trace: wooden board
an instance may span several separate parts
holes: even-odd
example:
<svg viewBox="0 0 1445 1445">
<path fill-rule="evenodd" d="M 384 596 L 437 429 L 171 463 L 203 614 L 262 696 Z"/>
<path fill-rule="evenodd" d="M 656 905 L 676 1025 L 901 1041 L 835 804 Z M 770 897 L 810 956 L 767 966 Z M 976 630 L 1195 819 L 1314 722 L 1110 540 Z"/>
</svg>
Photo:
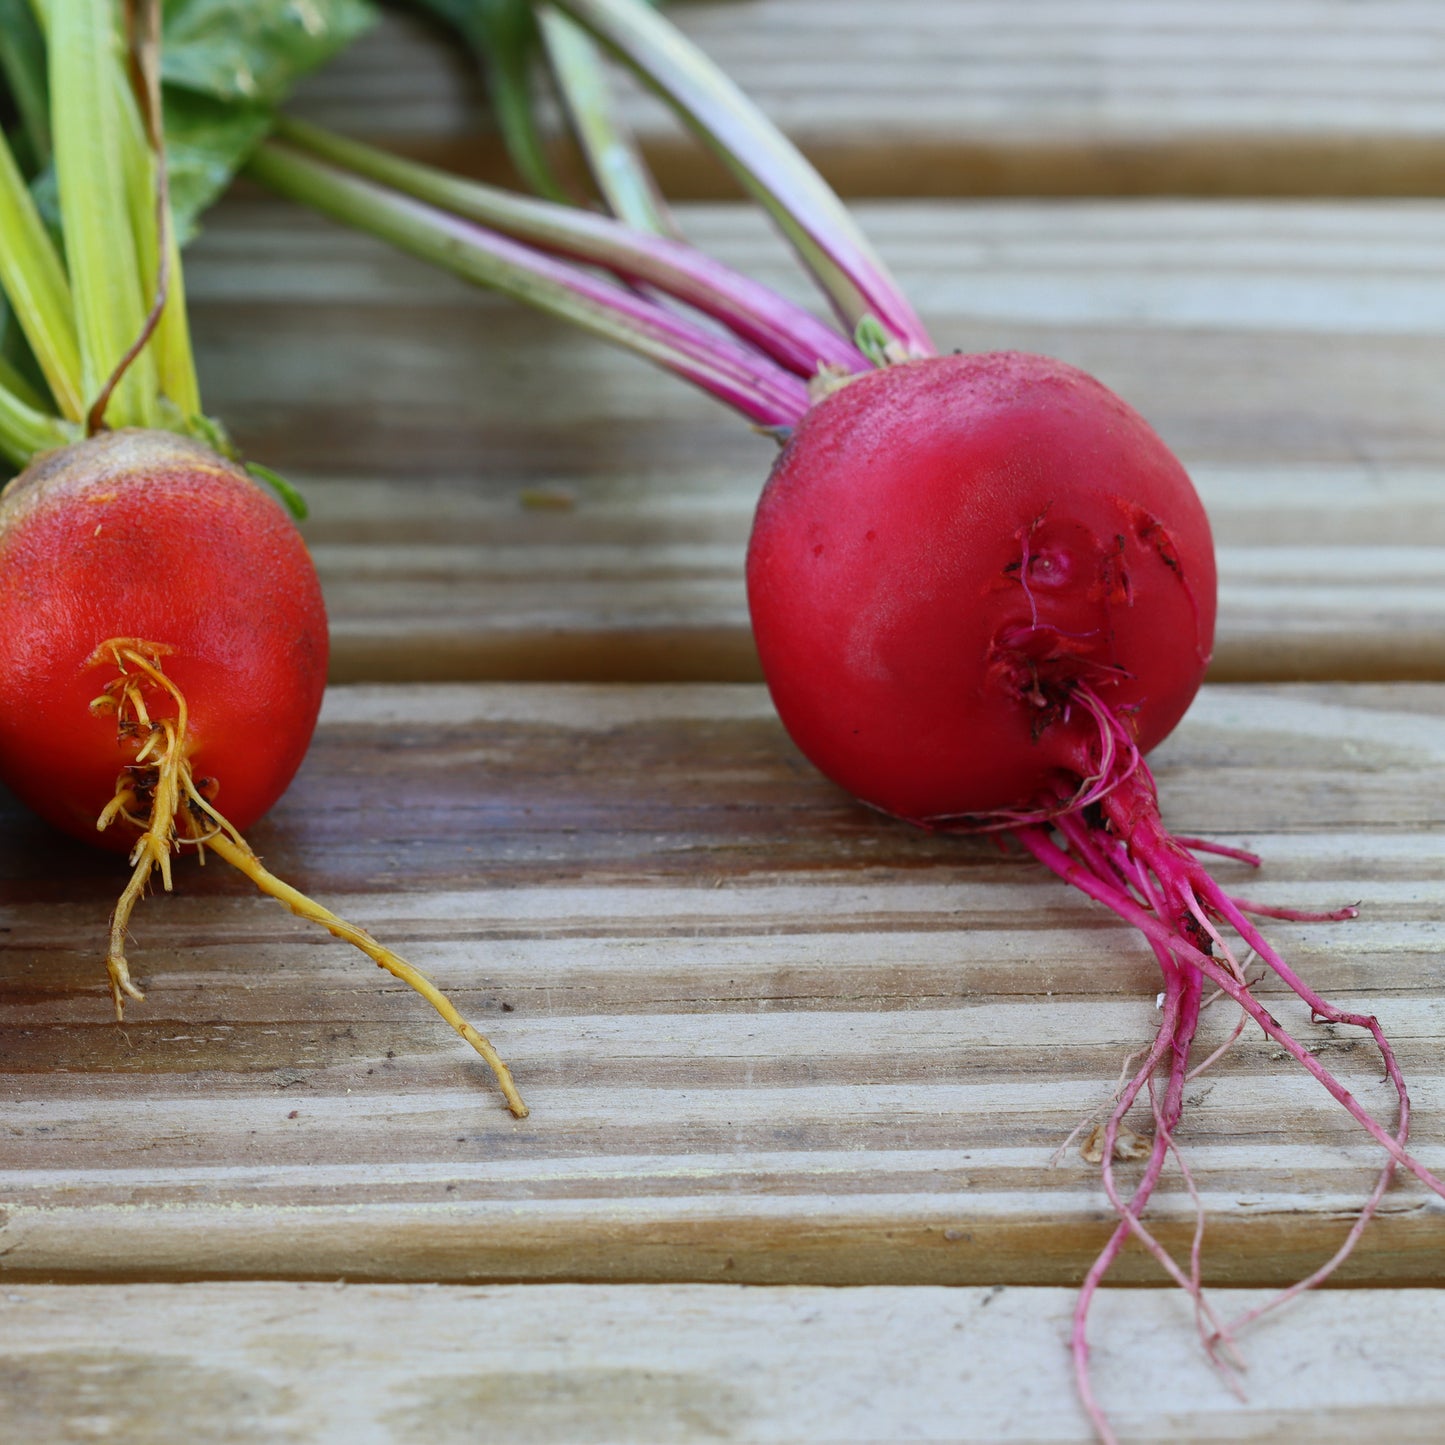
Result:
<svg viewBox="0 0 1445 1445">
<path fill-rule="evenodd" d="M 313 503 L 308 530 L 330 599 L 337 679 L 744 679 L 756 676 L 742 586 L 742 557 L 751 510 L 774 448 L 702 395 L 626 356 L 292 208 L 254 199 L 223 204 L 188 258 L 207 400 L 251 452 L 294 477 Z M 1147 415 L 1190 467 L 1213 518 L 1222 558 L 1216 679 L 1445 677 L 1445 412 L 1445 204 L 1016 204 L 863 207 L 862 219 L 947 348 L 1024 348 L 1056 354 L 1097 374 Z M 689 208 L 688 229 L 705 247 L 799 298 L 808 294 L 776 239 L 743 207 Z"/>
<path fill-rule="evenodd" d="M 1062 1284 L 1076 1282 L 1109 1228 L 1096 1172 L 1071 1150 L 1049 1161 L 1076 1123 L 1104 1104 L 1123 1061 L 1151 1031 L 1156 969 L 1143 944 L 1024 860 L 981 840 L 939 838 L 878 819 L 821 781 L 788 746 L 758 688 L 451 687 L 335 689 L 301 778 L 252 839 L 273 868 L 411 955 L 495 1038 L 534 1108 L 520 1123 L 504 1113 L 477 1060 L 410 994 L 216 870 L 184 869 L 178 894 L 148 900 L 136 920 L 132 960 L 150 993 L 119 1028 L 109 1019 L 99 959 L 116 862 L 61 844 L 12 808 L 3 813 L 0 1087 L 6 1100 L 0 1147 L 0 1272 L 19 1280 L 252 1278 Z M 1445 1167 L 1444 1007 L 1437 958 L 1445 908 L 1445 688 L 1212 688 L 1156 760 L 1171 825 L 1258 847 L 1269 863 L 1247 895 L 1314 908 L 1359 899 L 1363 916 L 1352 925 L 1271 925 L 1271 937 L 1328 996 L 1377 1009 L 1414 1084 L 1416 1147 L 1430 1165 Z M 1323 1093 L 1256 1038 L 1199 1081 L 1180 1135 L 1211 1217 L 1206 1273 L 1216 1283 L 1267 1286 L 1304 1274 L 1334 1248 L 1378 1161 Z M 1407 1183 L 1394 1190 L 1346 1276 L 1354 1282 L 1444 1284 L 1441 1208 Z M 1377 1110 L 1389 1109 L 1374 1057 L 1361 1042 L 1318 1030 L 1265 984 L 1264 995 Z M 1153 1212 L 1161 1236 L 1178 1247 L 1193 1228 L 1193 1207 L 1175 1179 Z M 1117 1277 L 1156 1281 L 1155 1266 L 1131 1252 Z M 1205 1035 L 1220 1038 L 1233 1021 L 1215 1008 Z"/>
<path fill-rule="evenodd" d="M 484 1421 L 486 1438 L 504 1445 L 600 1445 L 604 1442 L 805 1441 L 1079 1442 L 1092 1438 L 1072 1391 L 1065 1348 L 1073 1296 L 1068 1291 L 1003 1288 L 741 1289 L 711 1286 L 439 1288 L 328 1283 L 6 1288 L 0 1302 L 0 1426 L 7 1438 L 37 1445 L 98 1438 L 172 1445 L 193 1441 L 301 1440 L 324 1445 L 470 1445 Z M 1184 1301 L 1155 1291 L 1105 1291 L 1095 1310 L 1095 1382 L 1123 1440 L 1307 1442 L 1311 1445 L 1437 1441 L 1445 1393 L 1436 1364 L 1445 1345 L 1445 1301 L 1438 1291 L 1354 1291 L 1307 1298 L 1246 1336 L 1247 1399 L 1235 1400 L 1203 1362 Z M 1217 1302 L 1233 1314 L 1260 1296 L 1228 1290 Z"/>
<path fill-rule="evenodd" d="M 450 678 L 742 679 L 752 675 L 738 564 L 767 444 L 648 369 L 254 195 L 218 210 L 190 263 L 208 400 L 250 450 L 303 483 L 336 626 L 337 676 L 431 683 L 337 689 L 301 780 L 253 839 L 275 867 L 406 949 L 498 1040 L 535 1109 L 509 1119 L 475 1058 L 410 994 L 212 867 L 142 906 L 132 956 L 150 997 L 113 1025 L 98 963 L 120 865 L 63 844 L 0 801 L 0 1436 L 23 1441 L 494 1440 L 1086 1440 L 1063 1349 L 1075 1284 L 1110 1226 L 1094 1170 L 1059 1142 L 1100 1104 L 1153 1021 L 1154 963 L 1135 939 L 1017 857 L 888 825 L 840 797 L 796 758 L 755 687 L 438 687 Z M 672 9 L 850 194 L 906 198 L 863 217 L 947 345 L 1050 350 L 1095 371 L 1142 407 L 1190 464 L 1214 513 L 1223 555 L 1219 678 L 1443 678 L 1445 207 L 1318 203 L 1319 195 L 1439 195 L 1445 151 L 1445 17 L 1421 0 L 1113 0 L 1088 6 L 911 0 L 880 10 L 859 0 L 709 0 Z M 1270 935 L 1330 995 L 1380 1010 L 1412 1080 L 1418 1151 L 1445 1168 L 1440 942 L 1445 935 L 1445 687 L 1212 688 L 1158 761 L 1170 821 L 1261 849 L 1265 875 L 1220 871 L 1267 902 L 1363 905 L 1353 925 L 1273 925 Z M 1126 1440 L 1435 1440 L 1440 1433 L 1443 1212 L 1418 1186 L 1398 1184 L 1338 1290 L 1310 1298 L 1249 1335 L 1250 1399 L 1234 1402 L 1201 1362 L 1185 1300 L 1170 1288 L 1105 1291 L 1093 1329 L 1097 1386 Z M 1376 1156 L 1275 1050 L 1252 1038 L 1195 1085 L 1180 1137 L 1210 1215 L 1205 1267 L 1228 1314 L 1313 1267 L 1340 1241 Z M 485 175 L 505 172 L 471 66 L 416 20 L 394 16 L 301 97 L 301 113 Z M 697 238 L 800 295 L 767 232 L 735 206 L 688 210 Z M 731 194 L 647 99 L 624 101 L 673 191 L 707 199 Z M 1387 1107 L 1370 1051 L 1270 1001 L 1372 1106 Z M 1120 204 L 1120 195 L 1307 195 L 1301 205 Z M 1171 1178 L 1152 1217 L 1177 1252 L 1194 1224 L 1189 1199 Z M 1109 196 L 1100 204 L 959 204 L 962 195 Z M 1115 1278 L 1157 1285 L 1160 1272 L 1131 1250 Z"/>
<path fill-rule="evenodd" d="M 1445 111 L 1437 76 L 1445 53 L 1445 17 L 1429 0 L 1269 0 L 1100 0 L 1087 6 L 1047 0 L 1021 5 L 999 0 L 895 0 L 883 14 L 871 0 L 709 0 L 671 7 L 672 17 L 798 142 L 844 194 L 884 196 L 1022 194 L 1439 194 Z M 495 177 L 506 172 L 472 65 L 417 19 L 391 14 L 377 31 L 304 87 L 295 109 L 338 129 L 377 136 L 433 159 Z M 625 85 L 626 112 L 644 136 L 657 169 L 673 193 L 702 197 L 732 194 L 730 181 L 687 140 L 659 102 Z"/>
</svg>

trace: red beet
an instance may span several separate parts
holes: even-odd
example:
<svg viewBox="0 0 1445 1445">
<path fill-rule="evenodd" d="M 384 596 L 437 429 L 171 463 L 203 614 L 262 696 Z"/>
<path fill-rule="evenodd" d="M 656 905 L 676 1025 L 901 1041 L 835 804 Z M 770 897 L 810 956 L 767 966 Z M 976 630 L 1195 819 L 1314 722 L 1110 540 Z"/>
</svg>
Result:
<svg viewBox="0 0 1445 1445">
<path fill-rule="evenodd" d="M 1084 686 L 1129 722 L 1139 748 L 1148 751 L 1174 728 L 1200 685 L 1212 645 L 1216 587 L 1212 542 L 1204 511 L 1183 468 L 1141 417 L 1094 379 L 1060 361 L 1005 352 L 918 361 L 862 375 L 806 413 L 773 470 L 756 514 L 748 558 L 748 593 L 755 636 L 773 700 L 790 735 L 821 770 L 871 805 L 920 823 L 1018 810 L 1047 799 L 1057 776 L 1075 773 L 1099 736 L 1099 723 L 1078 695 Z"/>
<path fill-rule="evenodd" d="M 1313 991 L 1264 940 L 1249 914 L 1346 919 L 1354 909 L 1323 915 L 1260 908 L 1227 894 L 1194 856 L 1214 846 L 1171 835 L 1161 821 L 1154 782 L 1142 757 L 1174 728 L 1198 689 L 1211 653 L 1216 583 L 1209 527 L 1188 477 L 1147 423 L 1101 384 L 1071 367 L 1039 356 L 1008 353 L 908 361 L 851 380 L 802 416 L 772 472 L 756 515 L 747 564 L 749 602 L 764 675 L 787 731 L 821 771 L 873 806 L 932 829 L 1008 829 L 1038 861 L 1142 931 L 1163 972 L 1159 1032 L 1101 1129 L 1102 1175 L 1120 1222 L 1083 1284 L 1075 1320 L 1074 1351 L 1080 1393 L 1102 1439 L 1115 1438 L 1088 1382 L 1086 1325 L 1092 1295 L 1130 1234 L 1195 1298 L 1210 1355 L 1232 1351 L 1229 1329 L 1201 1293 L 1198 1239 L 1187 1272 L 1159 1245 L 1140 1218 L 1172 1149 L 1206 984 L 1214 985 L 1302 1065 L 1389 1152 L 1375 1189 L 1335 1256 L 1280 1299 L 1325 1278 L 1348 1254 L 1400 1163 L 1441 1194 L 1445 1186 L 1408 1153 L 1409 1098 L 1391 1047 L 1374 1017 L 1342 1012 Z M 1400 1106 L 1393 1133 L 1380 1124 L 1253 996 L 1230 930 L 1321 1020 L 1363 1027 L 1375 1039 Z M 1112 1169 L 1123 1120 L 1146 1089 L 1155 1131 L 1133 1190 L 1121 1191 Z"/>
<path fill-rule="evenodd" d="M 490 1065 L 514 1115 L 528 1112 L 503 1061 L 437 988 L 404 959 L 268 872 L 240 833 L 281 797 L 307 750 L 322 700 L 329 648 L 320 584 L 300 535 L 281 507 L 245 473 L 200 444 L 170 433 L 130 430 L 99 435 L 36 459 L 0 498 L 0 652 L 0 777 L 42 817 L 84 841 L 123 849 L 135 866 L 112 918 L 107 969 L 118 1019 L 127 998 L 141 1000 L 124 952 L 129 919 L 155 871 L 169 890 L 173 853 L 210 850 L 236 867 L 266 893 L 355 946 L 427 999 Z"/>
<path fill-rule="evenodd" d="M 0 515 L 0 671 L 10 684 L 0 694 L 0 776 L 37 813 L 74 836 L 129 852 L 140 830 L 122 819 L 98 836 L 96 820 L 115 793 L 118 771 L 133 760 L 136 748 L 118 737 L 114 711 L 90 708 L 119 667 L 103 645 L 119 638 L 149 644 L 189 704 L 188 765 L 235 826 L 245 830 L 281 796 L 306 752 L 321 704 L 328 654 L 326 617 L 316 573 L 297 529 L 273 497 L 242 471 L 199 444 L 166 432 L 109 432 L 39 459 L 6 488 Z"/>
</svg>

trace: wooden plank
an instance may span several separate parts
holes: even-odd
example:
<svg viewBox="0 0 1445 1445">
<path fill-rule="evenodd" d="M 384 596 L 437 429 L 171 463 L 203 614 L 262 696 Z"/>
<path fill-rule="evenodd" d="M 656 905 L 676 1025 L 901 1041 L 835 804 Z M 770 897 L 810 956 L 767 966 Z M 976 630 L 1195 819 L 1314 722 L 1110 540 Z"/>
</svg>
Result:
<svg viewBox="0 0 1445 1445">
<path fill-rule="evenodd" d="M 806 150 L 838 189 L 849 195 L 1125 194 L 1438 195 L 1445 144 L 1445 101 L 1436 82 L 1445 50 L 1445 18 L 1429 0 L 1270 0 L 1105 0 L 1085 6 L 1050 0 L 1021 5 L 999 0 L 900 0 L 883 17 L 870 0 L 711 0 L 676 7 L 672 17 Z M 304 115 L 352 133 L 374 135 L 432 159 L 494 177 L 507 172 L 472 67 L 420 20 L 396 15 L 303 88 L 295 108 Z M 688 140 L 658 101 L 625 85 L 626 109 L 672 193 L 706 198 L 733 193 L 727 177 Z"/>
<path fill-rule="evenodd" d="M 314 503 L 309 530 L 331 603 L 337 679 L 744 679 L 756 676 L 740 573 L 747 525 L 773 447 L 700 395 L 638 362 L 302 213 L 266 202 L 223 205 L 190 256 L 189 274 L 209 405 L 230 422 L 249 452 L 293 475 Z M 1213 517 L 1221 552 L 1221 612 L 1215 678 L 1445 678 L 1444 430 L 1437 379 L 1445 374 L 1445 205 L 1014 204 L 864 207 L 863 220 L 933 325 L 940 346 L 1045 350 L 1091 370 L 1142 409 L 1190 466 Z M 686 223 L 701 244 L 792 295 L 807 295 L 780 246 L 758 218 L 726 206 L 689 209 Z"/>
<path fill-rule="evenodd" d="M 98 1438 L 153 1441 L 295 1439 L 326 1445 L 461 1445 L 485 1434 L 504 1445 L 576 1445 L 612 1441 L 826 1441 L 1083 1442 L 1093 1438 L 1074 1398 L 1065 1351 L 1072 1300 L 1069 1291 L 1002 1288 L 743 1289 L 713 1286 L 444 1288 L 328 1284 L 201 1284 L 181 1286 L 8 1287 L 0 1303 L 0 1429 L 30 1445 Z M 1105 1291 L 1096 1307 L 1095 1382 L 1123 1440 L 1280 1441 L 1349 1445 L 1363 1439 L 1435 1442 L 1445 1393 L 1437 1363 L 1445 1342 L 1445 1300 L 1438 1291 L 1351 1291 L 1308 1297 L 1245 1338 L 1251 1369 L 1244 1401 L 1233 1398 L 1203 1363 L 1184 1302 L 1162 1291 Z M 1232 1314 L 1260 1297 L 1230 1290 L 1218 1302 Z"/>
<path fill-rule="evenodd" d="M 302 776 L 253 839 L 272 867 L 411 954 L 498 1043 L 534 1108 L 521 1123 L 504 1113 L 475 1058 L 412 996 L 212 867 L 143 906 L 131 958 L 150 995 L 114 1026 L 99 964 L 116 861 L 62 843 L 11 808 L 0 815 L 4 950 L 1 962 L 0 1270 L 16 1280 L 168 1280 L 203 1277 L 816 1283 L 1068 1283 L 1077 1281 L 1109 1227 L 1095 1171 L 1074 1152 L 1049 1162 L 1075 1123 L 1103 1105 L 1124 1059 L 1151 1031 L 1157 972 L 1146 947 L 1027 862 L 982 839 L 946 839 L 885 822 L 839 794 L 797 759 L 756 687 L 456 687 L 335 689 Z M 1249 895 L 1310 908 L 1359 899 L 1363 917 L 1352 925 L 1272 924 L 1271 937 L 1328 996 L 1378 1010 L 1413 1083 L 1417 1150 L 1432 1167 L 1445 1167 L 1445 1007 L 1436 959 L 1445 911 L 1445 688 L 1395 686 L 1210 688 L 1156 762 L 1171 825 L 1257 847 L 1269 860 Z M 1260 1040 L 1245 1041 L 1198 1086 L 1180 1134 L 1211 1218 L 1206 1271 L 1217 1284 L 1273 1285 L 1304 1273 L 1334 1248 L 1378 1161 L 1331 1102 Z M 1357 1282 L 1442 1284 L 1441 1208 L 1408 1183 L 1394 1190 L 1345 1277 Z M 1389 1110 L 1375 1059 L 1359 1041 L 1320 1033 L 1265 984 L 1264 995 L 1377 1110 Z M 1176 1179 L 1153 1211 L 1162 1238 L 1185 1244 L 1194 1210 Z M 1153 1265 L 1129 1253 L 1120 1280 L 1155 1279 Z M 1204 1035 L 1222 1038 L 1232 1020 L 1213 1009 Z"/>
</svg>

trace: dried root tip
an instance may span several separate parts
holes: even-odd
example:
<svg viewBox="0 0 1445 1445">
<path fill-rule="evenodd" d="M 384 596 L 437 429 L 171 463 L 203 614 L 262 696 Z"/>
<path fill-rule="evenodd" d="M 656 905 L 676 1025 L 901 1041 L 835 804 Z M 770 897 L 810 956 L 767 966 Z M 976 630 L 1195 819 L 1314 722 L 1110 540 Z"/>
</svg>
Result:
<svg viewBox="0 0 1445 1445">
<path fill-rule="evenodd" d="M 117 1022 L 124 1022 L 124 999 L 128 997 L 136 1001 L 144 1001 L 145 994 L 132 980 L 124 953 L 117 950 L 113 936 L 111 950 L 107 957 L 106 963 L 115 1009 Z"/>
<path fill-rule="evenodd" d="M 1261 917 L 1268 917 L 1294 922 L 1334 922 L 1349 921 L 1359 917 L 1359 908 L 1354 905 L 1347 905 L 1333 910 L 1321 911 L 1302 910 L 1261 904 L 1236 897 L 1232 900 L 1241 913 Z"/>
<path fill-rule="evenodd" d="M 512 1114 L 521 1119 L 529 1114 L 506 1065 L 489 1040 L 464 1019 L 443 993 L 414 967 L 359 928 L 327 910 L 266 870 L 239 832 L 212 804 L 219 785 L 214 778 L 194 779 L 187 755 L 188 714 L 184 696 L 162 668 L 161 658 L 172 649 L 136 639 L 112 639 L 91 655 L 90 664 L 112 664 L 120 671 L 91 706 L 92 713 L 116 713 L 119 739 L 136 747 L 135 756 L 117 780 L 116 791 L 99 816 L 96 827 L 102 831 L 122 817 L 142 830 L 131 854 L 133 873 L 114 910 L 106 965 L 118 1020 L 123 1020 L 124 999 L 142 1000 L 145 994 L 132 982 L 124 949 L 130 919 L 152 875 L 158 869 L 167 892 L 172 888 L 171 855 L 183 846 L 195 847 L 202 860 L 208 848 L 250 878 L 262 892 L 286 904 L 295 914 L 321 924 L 336 938 L 352 944 L 427 1000 L 489 1065 Z M 145 690 L 163 693 L 174 707 L 174 716 L 153 720 L 146 704 Z"/>
</svg>

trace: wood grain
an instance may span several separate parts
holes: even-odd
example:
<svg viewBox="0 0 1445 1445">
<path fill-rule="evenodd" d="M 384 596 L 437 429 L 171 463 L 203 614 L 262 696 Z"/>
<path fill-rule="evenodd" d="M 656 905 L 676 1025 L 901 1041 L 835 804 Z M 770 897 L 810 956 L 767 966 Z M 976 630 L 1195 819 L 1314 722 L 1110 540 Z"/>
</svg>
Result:
<svg viewBox="0 0 1445 1445">
<path fill-rule="evenodd" d="M 477 1061 L 414 997 L 216 869 L 181 868 L 179 893 L 144 902 L 132 954 L 150 997 L 114 1026 L 99 965 L 118 864 L 60 842 L 0 799 L 0 1436 L 27 1441 L 462 1441 L 1087 1439 L 1064 1353 L 1072 1291 L 1109 1226 L 1095 1172 L 1059 1142 L 1100 1104 L 1153 1021 L 1154 963 L 1134 938 L 1012 854 L 887 825 L 823 784 L 782 737 L 752 676 L 738 561 L 769 446 L 695 396 L 637 364 L 253 194 L 220 207 L 188 263 L 208 401 L 254 454 L 302 482 L 334 617 L 338 677 L 427 684 L 334 689 L 316 747 L 293 791 L 253 837 L 273 866 L 407 950 L 498 1040 L 535 1109 L 522 1124 L 506 1116 Z M 904 198 L 863 218 L 947 346 L 1049 350 L 1094 371 L 1138 404 L 1191 465 L 1216 522 L 1224 577 L 1216 678 L 1444 679 L 1445 206 L 1319 202 L 1319 196 L 1439 196 L 1445 149 L 1445 15 L 1422 0 L 1107 0 L 1103 3 L 901 0 L 885 16 L 863 0 L 706 0 L 673 11 L 850 195 Z M 1353 925 L 1272 925 L 1283 952 L 1329 995 L 1379 1010 L 1412 1080 L 1419 1153 L 1444 1168 L 1445 687 L 1394 685 L 1211 687 L 1157 761 L 1170 822 L 1260 848 L 1264 875 L 1219 871 L 1265 902 L 1363 905 Z M 1095 1380 L 1124 1440 L 1430 1441 L 1439 1438 L 1443 1213 L 1412 1183 L 1395 1186 L 1340 1290 L 1308 1298 L 1247 1336 L 1249 1400 L 1235 1402 L 1202 1364 L 1185 1301 L 1169 1288 L 1104 1291 L 1093 1329 Z M 1313 1267 L 1338 1243 L 1378 1161 L 1277 1051 L 1250 1037 L 1193 1088 L 1181 1137 L 1210 1214 L 1205 1267 L 1228 1314 Z M 415 18 L 394 15 L 300 97 L 302 114 L 480 174 L 505 175 L 472 67 Z M 800 295 L 775 240 L 738 206 L 687 208 L 688 230 L 727 258 Z M 675 195 L 732 195 L 647 98 L 624 101 Z M 1372 1107 L 1388 1107 L 1370 1051 L 1270 1000 Z M 439 686 L 463 678 L 697 679 L 712 686 Z M 1153 1213 L 1163 1240 L 1184 1249 L 1194 1217 L 1176 1178 Z M 1309 197 L 1299 205 L 1119 201 L 1186 194 Z M 961 204 L 959 197 L 1053 194 L 1106 202 Z M 1158 1285 L 1159 1271 L 1132 1251 L 1116 1278 Z"/>
<path fill-rule="evenodd" d="M 1092 1438 L 1069 1384 L 1066 1349 L 1072 1294 L 1050 1289 L 621 1287 L 406 1287 L 330 1283 L 75 1287 L 9 1286 L 0 1303 L 0 1430 L 31 1445 L 96 1438 L 159 1445 L 205 1440 L 309 1441 L 316 1445 L 455 1445 L 476 1440 L 479 1420 L 501 1445 L 600 1445 L 604 1442 L 803 1441 L 1083 1442 Z M 1362 1439 L 1434 1442 L 1445 1392 L 1434 1364 L 1445 1345 L 1445 1301 L 1437 1291 L 1359 1291 L 1309 1297 L 1246 1336 L 1248 1399 L 1234 1399 L 1204 1362 L 1183 1300 L 1155 1291 L 1104 1291 L 1095 1313 L 1094 1379 L 1124 1441 L 1279 1441 L 1350 1445 Z M 1232 1315 L 1259 1300 L 1254 1292 L 1220 1291 L 1218 1305 Z"/>
<path fill-rule="evenodd" d="M 672 16 L 804 149 L 846 195 L 1129 194 L 1438 195 L 1445 144 L 1445 102 L 1437 82 L 1445 47 L 1445 19 L 1427 0 L 1270 0 L 1103 0 L 1084 6 L 1049 0 L 1020 5 L 998 0 L 904 0 L 889 6 L 885 23 L 871 0 L 711 0 L 677 7 Z M 295 109 L 327 125 L 380 137 L 451 165 L 496 177 L 507 173 L 473 69 L 435 31 L 415 19 L 389 15 L 381 28 L 304 87 Z M 728 177 L 689 142 L 660 102 L 624 84 L 626 110 L 671 192 L 706 198 L 733 193 Z"/>
<path fill-rule="evenodd" d="M 309 531 L 331 604 L 337 679 L 747 679 L 757 676 L 740 576 L 748 523 L 774 448 L 699 394 L 629 358 L 289 207 L 240 200 L 222 207 L 190 255 L 189 274 L 208 403 L 229 421 L 248 451 L 293 476 L 313 503 Z M 1015 204 L 863 207 L 862 218 L 946 347 L 1031 349 L 1058 355 L 1097 374 L 1147 415 L 1196 476 L 1222 548 L 1217 680 L 1445 678 L 1445 430 L 1438 385 L 1445 372 L 1445 205 Z M 690 208 L 686 223 L 701 244 L 793 295 L 807 294 L 767 226 L 740 207 Z"/>
<path fill-rule="evenodd" d="M 108 1019 L 99 957 L 115 869 L 5 812 L 3 1008 L 0 1271 L 27 1280 L 254 1278 L 1060 1284 L 1076 1281 L 1108 1228 L 1096 1176 L 1075 1152 L 1049 1160 L 1075 1123 L 1103 1104 L 1124 1059 L 1150 1031 L 1155 967 L 1141 943 L 1026 863 L 983 840 L 937 838 L 878 820 L 822 782 L 789 748 L 757 688 L 454 687 L 336 689 L 299 782 L 253 839 L 273 867 L 408 953 L 497 1041 L 535 1110 L 527 1122 L 506 1116 L 474 1058 L 415 998 L 212 868 L 143 907 L 131 956 L 150 993 L 119 1029 Z M 1420 1156 L 1445 1166 L 1444 1010 L 1435 960 L 1445 919 L 1445 690 L 1398 687 L 1210 689 L 1157 761 L 1171 824 L 1258 847 L 1269 860 L 1260 879 L 1220 870 L 1258 899 L 1316 907 L 1359 898 L 1364 916 L 1350 925 L 1271 925 L 1270 935 L 1327 995 L 1377 1009 L 1413 1082 Z M 1303 1274 L 1332 1249 L 1378 1162 L 1331 1103 L 1260 1040 L 1245 1041 L 1197 1088 L 1181 1135 L 1211 1216 L 1206 1272 L 1216 1283 L 1265 1285 Z M 1400 1185 L 1349 1270 L 1352 1281 L 1442 1284 L 1441 1213 L 1415 1186 Z M 1375 1109 L 1389 1110 L 1370 1051 L 1270 999 Z M 1177 1247 L 1193 1228 L 1190 1201 L 1175 1181 L 1154 1210 L 1161 1235 Z M 1153 1266 L 1131 1254 L 1118 1277 L 1157 1280 Z M 1205 1032 L 1220 1037 L 1232 1022 L 1216 1008 Z"/>
</svg>

